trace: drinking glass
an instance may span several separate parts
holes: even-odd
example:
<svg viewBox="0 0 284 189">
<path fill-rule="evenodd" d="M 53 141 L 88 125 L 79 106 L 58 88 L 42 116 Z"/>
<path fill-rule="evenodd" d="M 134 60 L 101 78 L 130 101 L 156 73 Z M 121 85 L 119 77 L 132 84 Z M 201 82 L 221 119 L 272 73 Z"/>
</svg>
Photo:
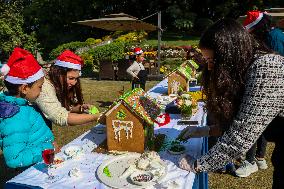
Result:
<svg viewBox="0 0 284 189">
<path fill-rule="evenodd" d="M 42 155 L 44 162 L 47 166 L 47 175 L 48 177 L 44 180 L 48 183 L 52 183 L 55 182 L 61 178 L 57 175 L 52 175 L 51 173 L 51 169 L 54 162 L 55 153 L 54 149 L 44 149 L 46 150 L 42 151 Z"/>
</svg>

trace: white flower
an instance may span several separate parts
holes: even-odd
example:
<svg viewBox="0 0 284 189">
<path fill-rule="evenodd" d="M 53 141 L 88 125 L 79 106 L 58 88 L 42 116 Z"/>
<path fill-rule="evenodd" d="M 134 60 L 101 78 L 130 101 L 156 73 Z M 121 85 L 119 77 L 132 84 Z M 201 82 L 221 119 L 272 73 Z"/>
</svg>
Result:
<svg viewBox="0 0 284 189">
<path fill-rule="evenodd" d="M 190 95 L 188 94 L 182 94 L 181 97 L 185 99 L 190 99 Z"/>
<path fill-rule="evenodd" d="M 192 101 L 190 100 L 185 100 L 185 105 L 188 106 L 192 105 Z"/>
</svg>

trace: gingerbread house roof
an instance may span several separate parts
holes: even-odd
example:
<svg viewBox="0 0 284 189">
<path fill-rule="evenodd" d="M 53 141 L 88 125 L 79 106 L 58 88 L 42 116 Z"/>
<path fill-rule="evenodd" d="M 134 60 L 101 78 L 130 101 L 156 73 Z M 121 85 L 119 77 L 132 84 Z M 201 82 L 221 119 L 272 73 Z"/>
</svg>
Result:
<svg viewBox="0 0 284 189">
<path fill-rule="evenodd" d="M 148 96 L 146 94 L 144 90 L 140 88 L 136 88 L 131 91 L 126 92 L 121 96 L 120 96 L 118 100 L 114 102 L 110 109 L 107 113 L 106 115 L 109 115 L 112 111 L 113 109 L 117 108 L 119 104 L 123 104 L 131 110 L 136 115 L 147 123 L 151 125 L 155 122 L 152 122 L 156 119 L 159 114 L 160 114 L 161 110 L 157 103 Z"/>
<path fill-rule="evenodd" d="M 186 62 L 184 63 L 183 63 L 178 67 L 171 72 L 167 75 L 165 76 L 168 77 L 172 75 L 172 74 L 177 72 L 181 75 L 187 80 L 189 80 L 191 78 L 192 68 L 191 69 L 190 65 L 186 64 L 188 63 Z"/>
</svg>

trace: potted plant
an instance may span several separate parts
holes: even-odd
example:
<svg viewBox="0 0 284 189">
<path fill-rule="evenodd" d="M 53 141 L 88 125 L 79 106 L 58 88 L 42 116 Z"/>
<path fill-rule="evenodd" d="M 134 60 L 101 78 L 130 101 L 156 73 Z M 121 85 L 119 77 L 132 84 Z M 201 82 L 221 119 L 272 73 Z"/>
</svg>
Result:
<svg viewBox="0 0 284 189">
<path fill-rule="evenodd" d="M 192 115 L 193 109 L 196 109 L 197 105 L 196 101 L 192 100 L 192 99 L 189 93 L 184 93 L 180 95 L 177 98 L 177 105 L 181 112 L 182 119 L 185 120 L 189 120 Z"/>
</svg>

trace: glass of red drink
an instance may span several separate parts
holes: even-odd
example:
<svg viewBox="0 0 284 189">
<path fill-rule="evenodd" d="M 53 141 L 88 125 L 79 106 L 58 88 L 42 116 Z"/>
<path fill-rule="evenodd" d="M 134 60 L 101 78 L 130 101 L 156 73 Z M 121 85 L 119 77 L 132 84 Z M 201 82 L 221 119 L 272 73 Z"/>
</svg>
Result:
<svg viewBox="0 0 284 189">
<path fill-rule="evenodd" d="M 54 160 L 55 153 L 54 149 L 46 149 L 42 151 L 42 155 L 44 162 L 47 166 L 47 174 L 48 178 L 47 176 L 46 181 L 48 183 L 52 183 L 57 181 L 58 179 L 59 181 L 59 176 L 51 174 L 50 170 L 51 170 Z"/>
</svg>

